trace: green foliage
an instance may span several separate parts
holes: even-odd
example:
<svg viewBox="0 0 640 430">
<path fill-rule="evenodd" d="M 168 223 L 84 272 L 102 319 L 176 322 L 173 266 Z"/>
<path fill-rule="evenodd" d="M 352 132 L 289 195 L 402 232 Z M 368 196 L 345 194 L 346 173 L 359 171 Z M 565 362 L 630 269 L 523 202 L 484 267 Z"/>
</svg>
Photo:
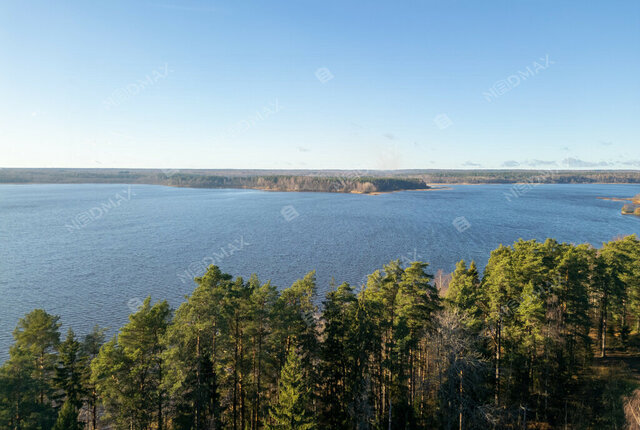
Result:
<svg viewBox="0 0 640 430">
<path fill-rule="evenodd" d="M 71 401 L 65 401 L 62 406 L 59 413 L 55 424 L 52 430 L 79 430 L 82 428 L 78 421 L 78 410 Z"/>
<path fill-rule="evenodd" d="M 482 325 L 481 314 L 482 305 L 481 301 L 482 295 L 480 289 L 480 283 L 478 271 L 474 260 L 471 263 L 468 270 L 465 263 L 462 259 L 457 264 L 448 288 L 446 296 L 446 304 L 458 311 L 464 316 L 466 326 L 478 331 Z"/>
<path fill-rule="evenodd" d="M 293 347 L 291 348 L 284 366 L 282 370 L 278 387 L 278 397 L 270 412 L 270 421 L 266 427 L 269 430 L 311 430 L 316 428 L 315 419 L 309 410 L 310 402 L 310 391 L 308 383 L 305 379 L 300 358 Z"/>
<path fill-rule="evenodd" d="M 20 319 L 16 328 L 13 333 L 15 342 L 10 351 L 10 358 L 2 367 L 1 377 L 8 382 L 7 386 L 1 390 L 6 399 L 9 412 L 3 411 L 0 416 L 6 416 L 6 421 L 18 428 L 51 428 L 55 419 L 53 378 L 56 360 L 56 349 L 59 343 L 59 317 L 51 315 L 41 309 L 36 309 Z"/>
<path fill-rule="evenodd" d="M 365 351 L 362 347 L 363 339 L 360 339 L 361 333 L 358 327 L 358 300 L 351 287 L 347 284 L 342 284 L 334 291 L 328 293 L 325 301 L 322 316 L 324 323 L 323 337 L 321 347 L 320 375 L 324 386 L 321 398 L 323 404 L 321 421 L 323 428 L 343 429 L 350 428 L 350 423 L 360 412 L 356 405 L 358 398 L 362 395 L 360 383 L 364 369 L 361 362 L 365 359 Z"/>
<path fill-rule="evenodd" d="M 266 185 L 279 186 L 283 189 L 304 189 L 310 191 L 339 191 L 345 184 L 349 187 L 355 186 L 359 183 L 368 183 L 374 186 L 385 187 L 387 191 L 400 188 L 411 189 L 424 187 L 424 183 L 452 183 L 493 184 L 516 183 L 532 186 L 541 183 L 640 183 L 640 171 L 602 170 L 558 170 L 548 171 L 519 169 L 515 170 L 463 169 L 459 170 L 435 169 L 397 171 L 390 177 L 387 171 L 345 171 L 332 173 L 336 176 L 320 176 L 319 172 L 279 171 L 277 175 L 265 175 L 263 171 L 185 170 L 169 176 L 164 171 L 157 169 L 129 169 L 125 170 L 107 169 L 49 169 L 27 168 L 5 168 L 0 171 L 0 183 L 95 183 L 158 184 L 197 187 L 226 188 L 241 188 L 262 187 Z M 633 201 L 640 204 L 640 197 L 636 196 Z M 299 188 L 290 188 L 291 184 Z"/>
<path fill-rule="evenodd" d="M 19 428 L 37 428 L 41 421 L 52 415 L 52 410 L 41 405 L 38 401 L 39 386 L 37 380 L 33 376 L 35 372 L 35 364 L 32 358 L 19 349 L 12 349 L 10 358 L 0 368 L 0 428 L 14 429 Z"/>
<path fill-rule="evenodd" d="M 53 378 L 54 386 L 61 391 L 61 398 L 64 402 L 68 403 L 76 410 L 81 407 L 84 393 L 83 380 L 83 372 L 86 367 L 86 360 L 81 355 L 81 343 L 76 340 L 75 333 L 69 328 L 65 341 L 58 346 L 58 363 L 55 369 L 55 374 Z"/>
<path fill-rule="evenodd" d="M 370 275 L 358 291 L 346 283 L 332 288 L 319 308 L 314 271 L 282 290 L 253 276 L 248 281 L 225 274 L 213 265 L 198 279 L 193 293 L 172 313 L 166 301 L 152 304 L 149 298 L 112 339 L 104 344 L 104 330 L 97 327 L 80 342 L 71 329 L 61 344 L 58 318 L 36 309 L 18 322 L 9 358 L 0 368 L 0 429 L 71 429 L 83 427 L 77 422 L 80 409 L 89 429 L 97 429 L 99 419 L 107 429 L 197 429 L 219 428 L 444 429 L 520 428 L 524 419 L 537 428 L 575 428 L 620 428 L 631 407 L 621 403 L 635 389 L 631 376 L 605 360 L 594 361 L 594 350 L 603 356 L 625 347 L 630 355 L 638 343 L 640 324 L 640 241 L 633 235 L 604 244 L 601 249 L 553 241 L 522 240 L 493 250 L 481 277 L 475 263 L 458 262 L 445 298 L 441 300 L 424 263 L 416 262 L 405 268 L 396 260 Z"/>
<path fill-rule="evenodd" d="M 91 379 L 94 384 L 106 410 L 105 416 L 115 422 L 118 428 L 129 429 L 147 429 L 153 421 L 161 428 L 163 423 L 164 393 L 162 385 L 164 363 L 162 359 L 163 345 L 161 341 L 166 331 L 170 316 L 169 306 L 166 301 L 156 303 L 152 306 L 148 297 L 138 311 L 129 317 L 129 322 L 120 330 L 119 334 L 102 346 L 98 355 L 91 363 L 92 375 Z"/>
<path fill-rule="evenodd" d="M 106 329 L 98 327 L 97 325 L 93 327 L 92 331 L 85 336 L 81 345 L 81 353 L 83 367 L 82 372 L 82 384 L 84 396 L 84 401 L 90 414 L 89 429 L 95 430 L 97 428 L 98 414 L 98 401 L 99 401 L 97 389 L 95 382 L 91 380 L 91 362 L 98 356 L 101 347 L 105 341 L 105 335 Z"/>
</svg>

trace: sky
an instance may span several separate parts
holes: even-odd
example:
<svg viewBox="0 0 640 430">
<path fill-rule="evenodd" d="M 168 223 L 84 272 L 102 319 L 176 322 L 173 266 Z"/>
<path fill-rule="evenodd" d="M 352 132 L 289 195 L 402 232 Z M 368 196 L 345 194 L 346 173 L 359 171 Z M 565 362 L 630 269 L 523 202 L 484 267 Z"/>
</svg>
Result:
<svg viewBox="0 0 640 430">
<path fill-rule="evenodd" d="M 0 0 L 0 167 L 71 167 L 303 169 L 567 168 L 638 169 L 640 165 L 640 1 L 533 1 L 529 0 L 407 1 L 303 0 L 271 1 L 25 1 Z"/>
</svg>

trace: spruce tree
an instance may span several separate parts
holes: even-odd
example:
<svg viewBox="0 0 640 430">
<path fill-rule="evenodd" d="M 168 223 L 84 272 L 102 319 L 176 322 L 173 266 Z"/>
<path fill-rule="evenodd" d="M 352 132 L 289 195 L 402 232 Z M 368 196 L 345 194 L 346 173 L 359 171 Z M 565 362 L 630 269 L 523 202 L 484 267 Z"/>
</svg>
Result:
<svg viewBox="0 0 640 430">
<path fill-rule="evenodd" d="M 68 400 L 64 402 L 64 403 L 59 413 L 55 424 L 52 430 L 80 430 L 81 427 L 78 421 L 78 410 L 74 404 Z"/>
<path fill-rule="evenodd" d="M 316 428 L 315 419 L 309 411 L 310 388 L 307 381 L 303 376 L 301 360 L 294 348 L 290 348 L 285 364 L 282 370 L 278 390 L 278 399 L 272 407 L 270 413 L 270 421 L 267 425 L 267 430 L 311 430 Z"/>
<path fill-rule="evenodd" d="M 83 387 L 83 379 L 84 361 L 81 355 L 81 344 L 77 340 L 71 327 L 68 331 L 65 341 L 60 344 L 58 348 L 59 354 L 58 359 L 58 363 L 55 369 L 54 382 L 55 387 L 61 391 L 60 396 L 61 400 L 69 403 L 77 410 L 82 405 Z"/>
</svg>

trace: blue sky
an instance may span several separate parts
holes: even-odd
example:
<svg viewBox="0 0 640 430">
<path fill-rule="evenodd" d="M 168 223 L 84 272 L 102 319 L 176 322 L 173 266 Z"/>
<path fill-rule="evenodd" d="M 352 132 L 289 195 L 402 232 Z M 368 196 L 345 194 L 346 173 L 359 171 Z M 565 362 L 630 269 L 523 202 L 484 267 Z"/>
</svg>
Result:
<svg viewBox="0 0 640 430">
<path fill-rule="evenodd" d="M 394 169 L 407 168 L 640 168 L 640 3 L 636 1 L 344 1 L 163 1 L 2 1 L 0 9 L 0 167 L 297 168 Z"/>
</svg>

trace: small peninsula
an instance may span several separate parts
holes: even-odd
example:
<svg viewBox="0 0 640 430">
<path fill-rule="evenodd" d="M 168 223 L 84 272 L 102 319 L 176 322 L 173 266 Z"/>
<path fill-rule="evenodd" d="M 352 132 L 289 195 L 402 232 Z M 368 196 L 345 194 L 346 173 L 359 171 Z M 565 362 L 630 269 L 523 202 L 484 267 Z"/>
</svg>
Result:
<svg viewBox="0 0 640 430">
<path fill-rule="evenodd" d="M 630 200 L 632 202 L 626 204 L 622 207 L 621 212 L 624 215 L 631 215 L 640 216 L 640 194 L 638 194 L 632 198 L 628 199 L 624 199 L 626 200 Z"/>
<path fill-rule="evenodd" d="M 244 188 L 271 191 L 300 192 L 325 192 L 371 194 L 407 190 L 423 190 L 431 188 L 422 179 L 414 178 L 370 177 L 362 176 L 352 177 L 327 176 L 323 177 L 313 176 L 280 175 L 258 176 L 220 176 L 177 174 L 169 177 L 167 185 L 181 187 L 208 188 Z"/>
</svg>

